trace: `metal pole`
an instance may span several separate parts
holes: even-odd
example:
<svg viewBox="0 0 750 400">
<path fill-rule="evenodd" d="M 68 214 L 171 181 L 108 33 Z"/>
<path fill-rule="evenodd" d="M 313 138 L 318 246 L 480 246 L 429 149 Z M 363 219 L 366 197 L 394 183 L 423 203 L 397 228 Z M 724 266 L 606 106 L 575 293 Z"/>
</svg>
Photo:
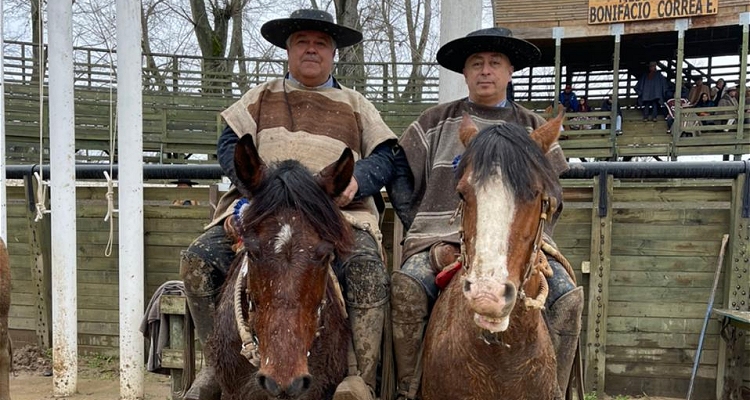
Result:
<svg viewBox="0 0 750 400">
<path fill-rule="evenodd" d="M 53 383 L 55 396 L 69 396 L 75 394 L 77 382 L 77 330 L 76 219 L 75 152 L 73 49 L 72 30 L 72 2 L 53 1 L 48 3 L 49 23 L 49 119 L 55 123 L 51 124 L 50 141 L 51 230 L 52 293 L 53 301 Z M 43 79 L 41 64 L 39 79 Z"/>
<path fill-rule="evenodd" d="M 470 32 L 477 30 L 481 28 L 482 11 L 482 0 L 476 0 L 466 1 L 462 0 L 441 0 L 440 41 L 441 46 L 450 41 L 465 36 Z M 444 68 L 440 66 L 439 73 L 440 80 L 439 87 L 439 102 L 443 103 L 461 98 L 467 96 L 467 88 L 462 75 Z"/>
<path fill-rule="evenodd" d="M 693 392 L 694 383 L 698 368 L 707 326 L 712 311 L 717 287 L 720 276 L 726 249 L 729 238 L 729 234 L 724 234 L 723 236 L 717 263 L 712 289 L 710 293 L 709 299 L 706 312 L 704 319 L 702 328 L 696 353 L 687 395 L 686 400 L 690 400 Z"/>
<path fill-rule="evenodd" d="M 4 75 L 4 51 L 0 51 L 0 237 L 7 244 L 7 202 L 6 179 L 5 171 L 6 163 L 5 149 L 6 149 L 5 115 L 4 104 L 5 100 L 4 95 L 5 90 Z M 4 49 L 4 37 L 3 18 L 0 18 L 0 49 Z M 0 0 L 0 16 L 3 16 L 3 1 Z"/>
<path fill-rule="evenodd" d="M 119 175 L 118 201 L 119 207 L 119 274 L 120 334 L 119 338 L 120 372 L 120 395 L 122 400 L 142 399 L 144 395 L 144 373 L 142 367 L 144 356 L 144 338 L 138 330 L 144 307 L 144 254 L 143 191 L 142 86 L 140 1 L 128 0 L 116 0 L 117 48 L 117 80 L 120 84 L 117 93 L 117 128 L 121 142 L 128 145 L 118 147 L 120 166 L 129 173 Z"/>
</svg>

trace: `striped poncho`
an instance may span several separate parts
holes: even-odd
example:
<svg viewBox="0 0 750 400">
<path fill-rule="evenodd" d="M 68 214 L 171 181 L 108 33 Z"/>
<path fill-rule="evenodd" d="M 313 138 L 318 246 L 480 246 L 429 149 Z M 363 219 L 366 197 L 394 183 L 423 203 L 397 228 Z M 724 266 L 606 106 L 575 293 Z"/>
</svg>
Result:
<svg viewBox="0 0 750 400">
<path fill-rule="evenodd" d="M 456 101 L 435 106 L 427 110 L 414 122 L 410 125 L 400 138 L 399 143 L 404 150 L 414 179 L 414 192 L 410 202 L 410 209 L 408 213 L 413 220 L 404 240 L 403 262 L 412 255 L 428 248 L 433 244 L 443 241 L 455 244 L 459 243 L 458 229 L 460 222 L 448 223 L 459 203 L 459 198 L 455 192 L 456 181 L 454 176 L 453 165 L 454 159 L 466 150 L 458 137 L 458 131 L 464 111 L 468 113 L 480 130 L 488 126 L 510 122 L 514 122 L 526 127 L 529 132 L 545 123 L 543 118 L 512 102 L 508 102 L 505 107 L 485 107 L 462 99 Z M 555 143 L 548 151 L 547 157 L 555 171 L 560 174 L 569 168 L 559 144 Z"/>
</svg>

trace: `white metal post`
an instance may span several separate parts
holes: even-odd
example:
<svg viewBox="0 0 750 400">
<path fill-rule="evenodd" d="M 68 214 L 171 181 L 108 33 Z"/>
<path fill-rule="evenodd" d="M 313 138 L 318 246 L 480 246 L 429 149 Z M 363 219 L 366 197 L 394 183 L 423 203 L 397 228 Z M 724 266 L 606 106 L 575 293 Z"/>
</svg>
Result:
<svg viewBox="0 0 750 400">
<path fill-rule="evenodd" d="M 136 0 L 116 0 L 117 46 L 117 110 L 118 114 L 117 125 L 119 140 L 118 152 L 119 158 L 118 174 L 119 236 L 119 287 L 120 333 L 119 337 L 120 371 L 120 394 L 122 400 L 142 399 L 144 395 L 144 377 L 143 366 L 144 340 L 139 328 L 144 309 L 144 256 L 142 128 L 141 35 L 141 2 Z"/>
<path fill-rule="evenodd" d="M 74 100 L 72 20 L 72 1 L 50 1 L 48 5 L 48 14 L 55 17 L 49 18 L 49 88 L 50 154 L 51 236 L 52 291 L 53 303 L 53 389 L 55 396 L 69 396 L 75 393 L 77 382 L 77 330 L 76 263 L 77 246 L 76 239 L 76 216 Z"/>
<path fill-rule="evenodd" d="M 440 28 L 440 42 L 441 46 L 450 41 L 465 36 L 469 33 L 476 30 L 481 29 L 482 21 L 482 0 L 473 0 L 469 1 L 461 0 L 442 0 L 441 5 Z M 468 91 L 463 75 L 440 67 L 439 100 L 441 103 L 455 100 L 464 97 L 468 95 Z"/>
<path fill-rule="evenodd" d="M 8 243 L 7 236 L 7 206 L 6 175 L 6 145 L 5 116 L 4 103 L 5 99 L 4 94 L 5 90 L 4 73 L 4 51 L 0 51 L 0 236 L 6 244 Z M 0 49 L 4 49 L 4 33 L 3 18 L 0 17 Z M 3 15 L 3 1 L 0 0 L 0 16 Z"/>
</svg>

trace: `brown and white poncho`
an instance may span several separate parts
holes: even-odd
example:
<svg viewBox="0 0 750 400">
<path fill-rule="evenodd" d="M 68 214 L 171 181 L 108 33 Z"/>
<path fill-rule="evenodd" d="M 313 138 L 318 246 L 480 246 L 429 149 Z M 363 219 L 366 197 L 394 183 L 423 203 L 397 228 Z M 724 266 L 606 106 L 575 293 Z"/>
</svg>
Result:
<svg viewBox="0 0 750 400">
<path fill-rule="evenodd" d="M 346 146 L 353 150 L 355 160 L 367 157 L 377 146 L 386 141 L 396 139 L 395 135 L 383 121 L 377 109 L 359 93 L 348 88 L 306 88 L 285 79 L 276 79 L 252 88 L 220 115 L 238 136 L 251 134 L 260 155 L 266 163 L 294 158 L 315 173 L 337 160 Z M 373 199 L 369 197 L 361 201 L 353 202 L 341 210 L 359 223 L 377 228 L 379 219 Z M 230 206 L 239 196 L 235 189 L 223 196 L 216 211 L 213 224 L 230 214 L 232 210 Z"/>
<path fill-rule="evenodd" d="M 488 126 L 510 122 L 514 122 L 526 127 L 529 132 L 545 123 L 542 117 L 512 102 L 503 107 L 486 107 L 470 102 L 467 98 L 435 106 L 427 110 L 413 123 L 408 127 L 399 140 L 399 144 L 404 150 L 414 177 L 414 192 L 411 204 L 412 212 L 416 212 L 412 225 L 406 235 L 402 262 L 412 255 L 428 248 L 433 244 L 441 241 L 459 244 L 458 228 L 461 222 L 448 223 L 459 203 L 459 199 L 455 192 L 454 159 L 464 152 L 465 148 L 458 138 L 458 129 L 464 112 L 468 113 L 480 130 Z M 560 174 L 569 168 L 559 144 L 555 143 L 548 151 L 547 157 L 555 171 Z"/>
</svg>

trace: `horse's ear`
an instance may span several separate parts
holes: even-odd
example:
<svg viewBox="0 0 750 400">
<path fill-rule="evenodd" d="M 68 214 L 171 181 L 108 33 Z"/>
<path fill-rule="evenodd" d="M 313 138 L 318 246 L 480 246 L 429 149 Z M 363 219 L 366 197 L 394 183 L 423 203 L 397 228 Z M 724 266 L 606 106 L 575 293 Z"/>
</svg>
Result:
<svg viewBox="0 0 750 400">
<path fill-rule="evenodd" d="M 564 118 L 564 109 L 560 108 L 557 116 L 549 120 L 543 125 L 536 129 L 531 133 L 531 137 L 541 148 L 544 153 L 546 153 L 555 141 L 558 139 Z"/>
<path fill-rule="evenodd" d="M 336 197 L 342 193 L 350 183 L 354 168 L 354 157 L 351 149 L 345 148 L 337 161 L 327 166 L 317 174 L 316 179 L 325 192 L 332 197 Z"/>
<path fill-rule="evenodd" d="M 239 140 L 235 148 L 234 157 L 235 172 L 239 181 L 243 187 L 237 187 L 243 195 L 247 196 L 257 190 L 264 176 L 267 167 L 260 157 L 250 134 L 244 134 Z"/>
<path fill-rule="evenodd" d="M 462 119 L 461 123 L 459 127 L 459 138 L 465 147 L 467 147 L 469 143 L 477 134 L 479 130 L 477 126 L 473 121 L 467 112 L 463 112 Z"/>
</svg>

